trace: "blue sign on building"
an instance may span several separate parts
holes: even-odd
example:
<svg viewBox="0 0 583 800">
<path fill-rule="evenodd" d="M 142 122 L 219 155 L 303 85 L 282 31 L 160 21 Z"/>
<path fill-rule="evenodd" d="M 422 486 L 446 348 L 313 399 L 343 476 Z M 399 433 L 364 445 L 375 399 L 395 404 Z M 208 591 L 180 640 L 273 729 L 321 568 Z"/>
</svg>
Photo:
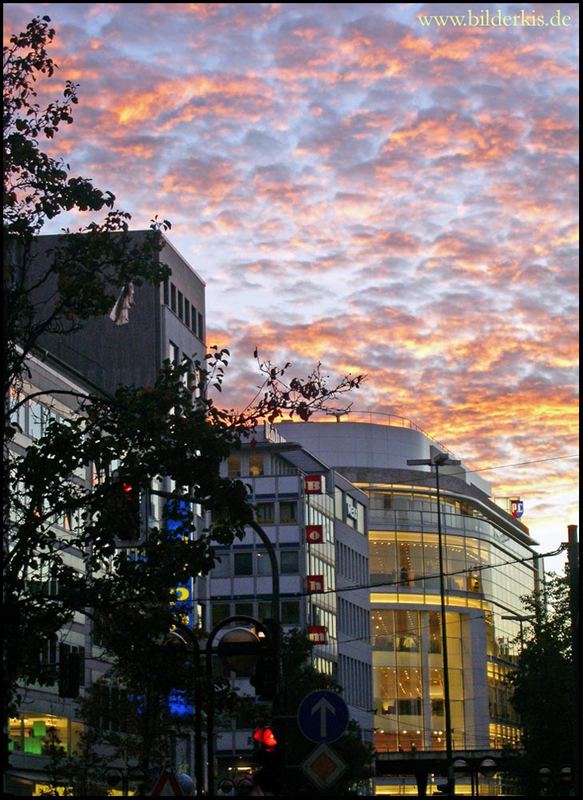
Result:
<svg viewBox="0 0 583 800">
<path fill-rule="evenodd" d="M 300 704 L 297 715 L 298 726 L 304 737 L 315 743 L 328 743 L 336 741 L 345 732 L 349 717 L 348 707 L 343 699 L 336 693 L 330 691 L 320 690 L 306 695 Z"/>
</svg>

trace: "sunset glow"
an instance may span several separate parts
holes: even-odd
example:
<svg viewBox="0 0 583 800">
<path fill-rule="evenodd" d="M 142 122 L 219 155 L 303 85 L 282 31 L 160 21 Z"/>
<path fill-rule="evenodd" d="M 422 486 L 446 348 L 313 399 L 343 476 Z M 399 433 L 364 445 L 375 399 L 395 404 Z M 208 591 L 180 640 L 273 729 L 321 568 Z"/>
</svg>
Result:
<svg viewBox="0 0 583 800">
<path fill-rule="evenodd" d="M 48 14 L 58 34 L 50 53 L 60 67 L 53 79 L 39 83 L 39 101 L 53 101 L 68 78 L 81 84 L 74 125 L 66 126 L 50 146 L 78 174 L 115 193 L 119 207 L 132 213 L 132 228 L 146 228 L 154 215 L 173 221 L 169 239 L 207 283 L 207 343 L 228 346 L 233 354 L 222 399 L 228 407 L 244 405 L 259 382 L 252 351 L 306 374 L 319 360 L 328 374 L 366 373 L 369 379 L 353 397 L 354 408 L 408 417 L 485 477 L 497 497 L 522 497 L 525 523 L 545 553 L 567 540 L 566 526 L 578 520 L 578 298 L 578 5 L 559 6 L 571 22 L 558 27 L 421 25 L 419 15 L 460 15 L 467 9 L 553 14 L 553 4 L 222 4 L 161 4 L 9 3 L 5 5 L 4 35 L 21 31 L 33 16 Z M 45 234 L 80 222 L 68 217 L 55 220 Z M 559 569 L 563 555 L 547 565 Z"/>
</svg>

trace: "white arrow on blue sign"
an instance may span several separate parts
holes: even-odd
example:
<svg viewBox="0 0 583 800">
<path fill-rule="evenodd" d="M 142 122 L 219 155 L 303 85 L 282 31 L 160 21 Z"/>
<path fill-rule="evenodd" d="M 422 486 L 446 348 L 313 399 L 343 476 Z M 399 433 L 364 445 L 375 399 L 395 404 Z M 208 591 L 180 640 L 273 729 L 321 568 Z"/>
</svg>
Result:
<svg viewBox="0 0 583 800">
<path fill-rule="evenodd" d="M 330 743 L 336 741 L 345 732 L 349 717 L 348 707 L 343 699 L 336 693 L 330 691 L 320 690 L 306 695 L 299 706 L 297 716 L 298 725 L 302 734 L 311 741 L 317 743 Z"/>
</svg>

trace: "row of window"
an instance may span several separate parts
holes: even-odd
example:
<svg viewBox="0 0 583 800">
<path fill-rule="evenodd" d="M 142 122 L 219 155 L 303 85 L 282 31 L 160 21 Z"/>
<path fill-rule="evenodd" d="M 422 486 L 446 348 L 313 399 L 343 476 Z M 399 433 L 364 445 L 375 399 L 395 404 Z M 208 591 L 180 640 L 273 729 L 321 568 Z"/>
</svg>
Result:
<svg viewBox="0 0 583 800">
<path fill-rule="evenodd" d="M 211 573 L 212 578 L 238 576 L 268 576 L 272 574 L 271 562 L 267 550 L 258 549 L 253 551 L 243 551 L 239 552 L 225 551 L 218 554 L 219 558 Z M 299 550 L 280 550 L 275 553 L 278 561 L 280 575 L 298 575 L 300 571 L 299 566 Z"/>
<path fill-rule="evenodd" d="M 310 612 L 310 625 L 323 626 L 327 629 L 328 639 L 336 640 L 337 636 L 337 622 L 336 613 L 313 603 L 311 607 Z"/>
<path fill-rule="evenodd" d="M 252 616 L 260 621 L 264 621 L 273 617 L 271 600 L 250 600 L 235 603 L 229 602 L 213 601 L 211 607 L 211 626 L 213 627 L 228 617 L 234 615 L 241 615 Z M 299 626 L 301 622 L 300 613 L 300 603 L 296 600 L 281 600 L 281 624 Z"/>
<path fill-rule="evenodd" d="M 366 709 L 371 709 L 372 693 L 372 682 L 370 665 L 359 660 L 341 654 L 339 658 L 339 683 L 344 687 L 343 697 L 351 705 Z"/>
<path fill-rule="evenodd" d="M 363 641 L 368 641 L 370 630 L 370 614 L 368 610 L 349 601 L 341 597 L 338 600 L 338 615 L 339 625 L 341 632 L 356 639 Z"/>
<path fill-rule="evenodd" d="M 369 584 L 369 563 L 368 558 L 342 543 L 338 542 L 336 546 L 337 566 L 338 572 L 343 576 L 355 584 L 365 586 Z"/>
<path fill-rule="evenodd" d="M 28 400 L 17 408 L 11 417 L 11 421 L 17 428 L 19 432 L 33 439 L 39 439 L 45 434 L 51 421 L 61 422 L 65 420 L 59 413 L 34 400 Z"/>
<path fill-rule="evenodd" d="M 202 314 L 183 294 L 174 284 L 165 278 L 163 286 L 163 301 L 166 306 L 170 308 L 187 327 L 202 341 L 204 341 L 204 319 Z"/>
<path fill-rule="evenodd" d="M 289 524 L 297 524 L 298 520 L 298 509 L 296 501 L 285 501 L 281 500 L 278 502 L 258 502 L 255 507 L 256 511 L 256 520 L 261 524 L 278 524 L 282 525 Z"/>
</svg>

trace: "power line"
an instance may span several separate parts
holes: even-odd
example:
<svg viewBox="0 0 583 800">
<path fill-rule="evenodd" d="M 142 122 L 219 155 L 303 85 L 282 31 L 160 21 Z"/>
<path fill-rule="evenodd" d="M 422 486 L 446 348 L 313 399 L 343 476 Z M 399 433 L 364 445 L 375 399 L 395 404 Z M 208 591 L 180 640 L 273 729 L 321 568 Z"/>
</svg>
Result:
<svg viewBox="0 0 583 800">
<path fill-rule="evenodd" d="M 444 573 L 444 577 L 449 577 L 462 574 L 466 574 L 510 565 L 518 563 L 524 563 L 528 561 L 558 555 L 566 549 L 567 544 L 562 544 L 556 550 L 544 553 L 532 553 L 527 556 L 493 564 L 487 564 L 472 566 L 474 567 Z M 370 583 L 351 586 L 340 589 L 336 588 L 322 591 L 323 592 L 300 592 L 286 595 L 287 598 L 292 597 L 311 597 L 316 598 L 325 594 L 335 594 L 343 592 L 366 589 L 374 589 L 383 586 L 398 586 L 404 584 L 409 584 L 409 579 L 387 581 L 383 581 L 379 583 Z M 416 576 L 415 580 L 422 581 L 441 577 L 439 573 L 436 574 Z"/>
</svg>

